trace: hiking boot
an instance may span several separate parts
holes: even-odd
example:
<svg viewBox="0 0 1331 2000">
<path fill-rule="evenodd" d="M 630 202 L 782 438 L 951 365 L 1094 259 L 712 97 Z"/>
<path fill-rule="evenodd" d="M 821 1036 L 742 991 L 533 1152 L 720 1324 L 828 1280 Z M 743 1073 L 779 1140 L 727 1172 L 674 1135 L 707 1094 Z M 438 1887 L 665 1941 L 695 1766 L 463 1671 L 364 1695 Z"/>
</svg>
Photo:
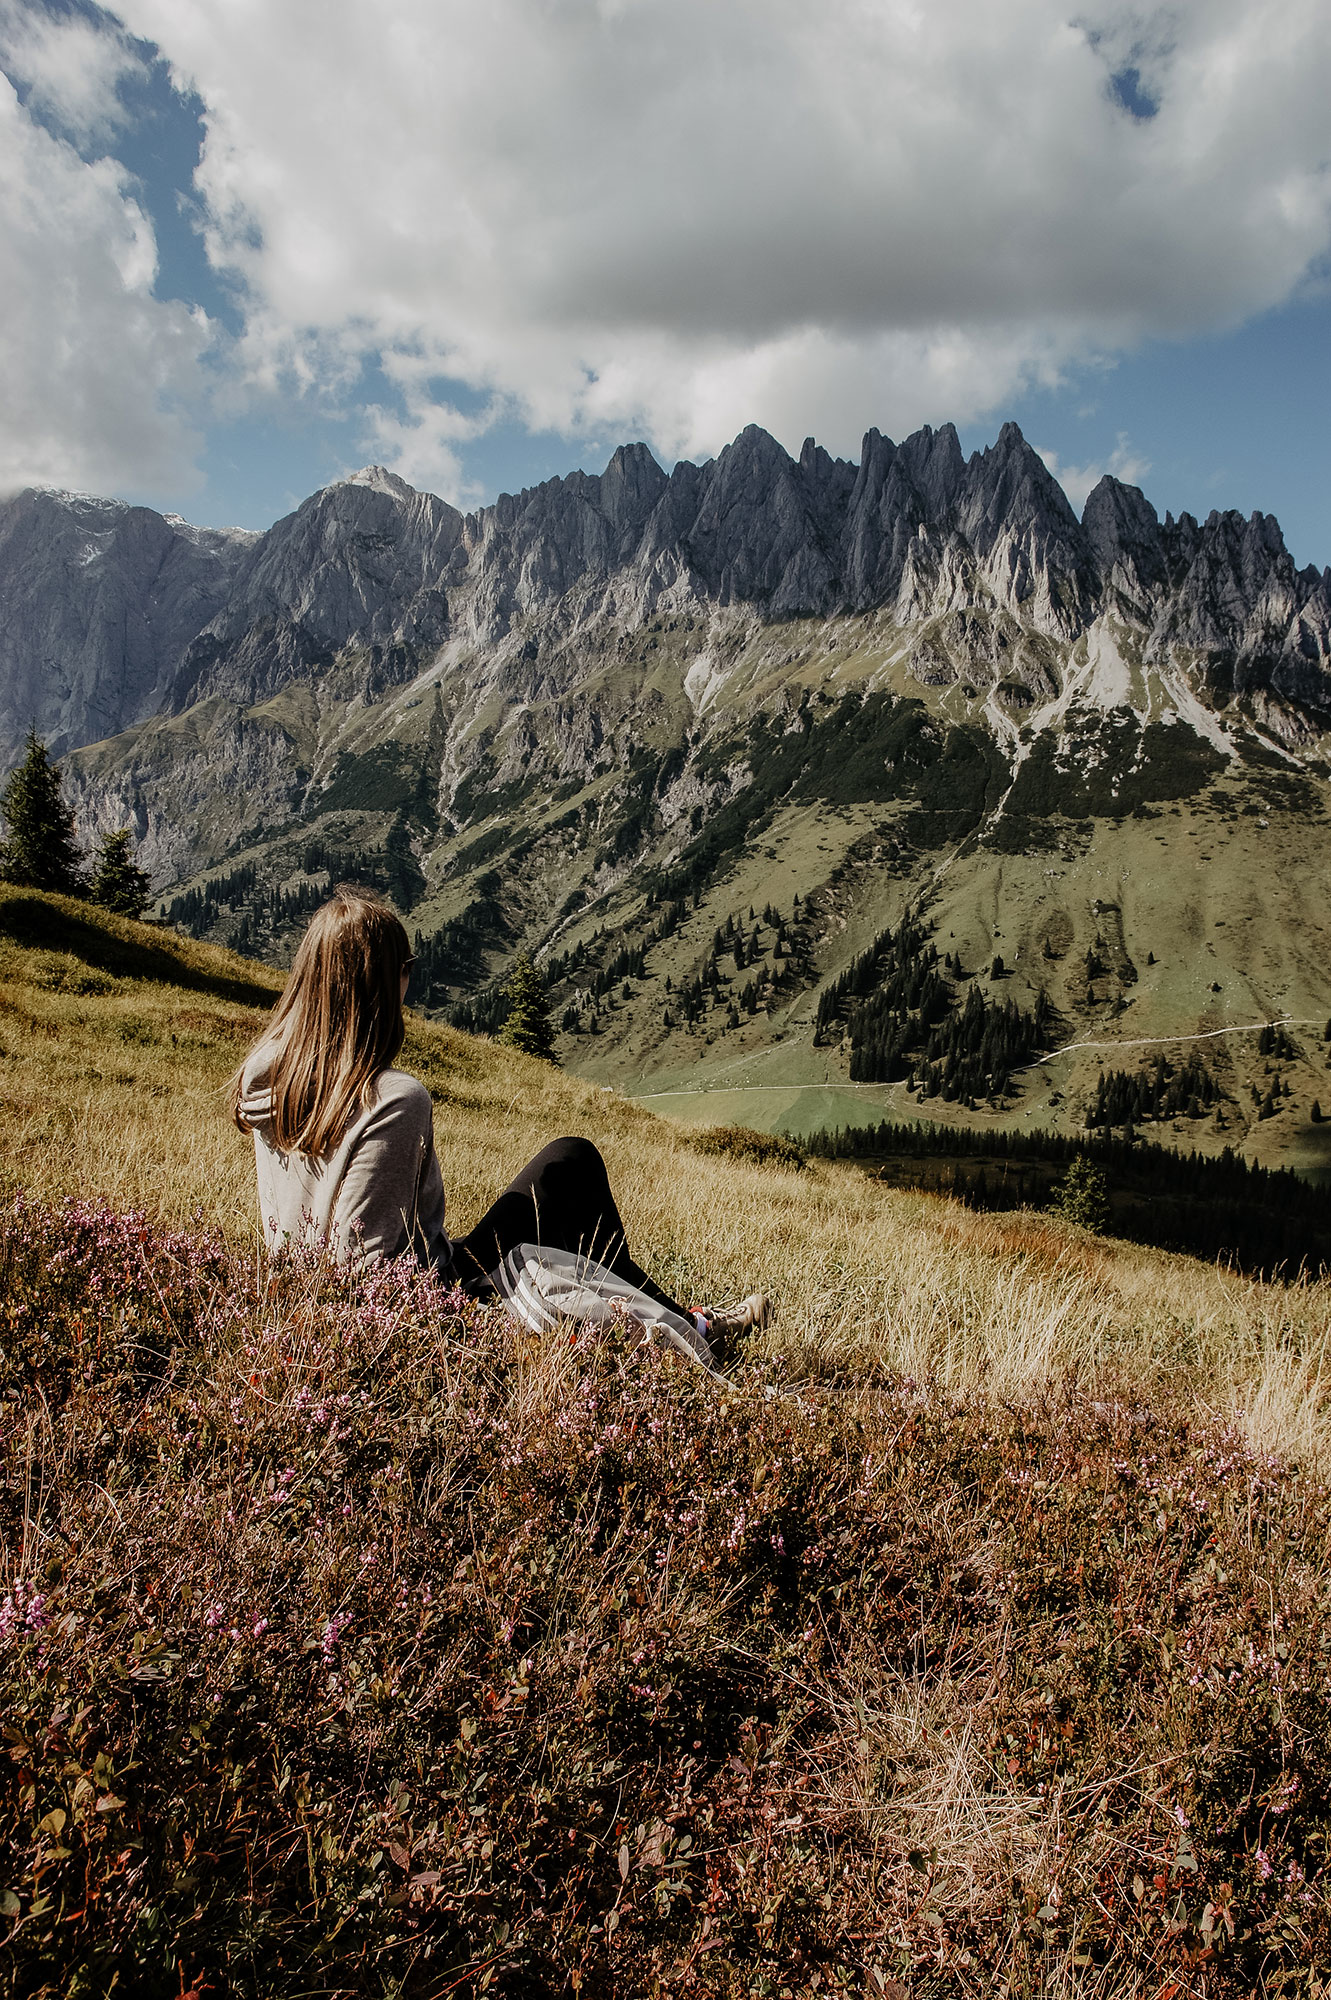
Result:
<svg viewBox="0 0 1331 2000">
<path fill-rule="evenodd" d="M 707 1321 L 707 1338 L 719 1366 L 726 1366 L 738 1356 L 746 1336 L 764 1329 L 772 1318 L 771 1301 L 766 1293 L 752 1293 L 734 1307 L 704 1307 L 700 1309 Z"/>
</svg>

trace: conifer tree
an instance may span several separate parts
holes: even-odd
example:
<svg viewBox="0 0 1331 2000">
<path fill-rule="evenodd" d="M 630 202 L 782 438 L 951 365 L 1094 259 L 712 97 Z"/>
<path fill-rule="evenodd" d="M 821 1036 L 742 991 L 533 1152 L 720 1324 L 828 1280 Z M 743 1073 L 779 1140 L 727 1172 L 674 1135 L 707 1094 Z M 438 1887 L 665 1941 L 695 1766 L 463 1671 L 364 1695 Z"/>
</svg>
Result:
<svg viewBox="0 0 1331 2000">
<path fill-rule="evenodd" d="M 89 888 L 90 900 L 114 913 L 137 919 L 141 917 L 149 899 L 150 876 L 133 861 L 130 851 L 131 830 L 125 827 L 104 836 Z"/>
<path fill-rule="evenodd" d="M 558 1065 L 550 1019 L 544 982 L 528 955 L 524 952 L 515 963 L 505 988 L 510 1010 L 498 1037 L 501 1043 Z M 593 1014 L 590 1031 L 599 1032 L 599 1024 Z"/>
<path fill-rule="evenodd" d="M 81 857 L 74 835 L 73 813 L 64 800 L 58 767 L 51 763 L 44 742 L 30 728 L 24 760 L 11 775 L 0 800 L 8 834 L 0 853 L 0 867 L 6 880 L 24 886 L 70 895 L 82 894 Z"/>
<path fill-rule="evenodd" d="M 1052 1191 L 1049 1212 L 1097 1234 L 1104 1233 L 1110 1218 L 1107 1180 L 1103 1169 L 1082 1154 L 1070 1163 L 1065 1175 Z"/>
</svg>

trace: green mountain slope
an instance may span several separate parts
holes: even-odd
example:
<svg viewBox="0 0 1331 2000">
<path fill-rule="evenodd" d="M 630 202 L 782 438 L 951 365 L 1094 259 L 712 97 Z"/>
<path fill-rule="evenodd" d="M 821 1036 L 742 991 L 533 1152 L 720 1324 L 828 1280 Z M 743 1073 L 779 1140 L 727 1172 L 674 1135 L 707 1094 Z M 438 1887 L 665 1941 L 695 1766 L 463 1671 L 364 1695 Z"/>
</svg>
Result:
<svg viewBox="0 0 1331 2000">
<path fill-rule="evenodd" d="M 854 1083 L 850 1035 L 814 1035 L 818 996 L 881 931 L 922 910 L 939 953 L 960 961 L 956 1006 L 975 982 L 986 1000 L 1032 1007 L 1043 989 L 1055 1013 L 1043 1052 L 1076 1043 L 976 1109 L 931 1097 L 928 1115 L 1078 1128 L 1092 1105 L 1100 1069 L 1201 1060 L 1222 1096 L 1206 1117 L 1172 1121 L 1152 1135 L 1315 1169 L 1326 1157 L 1312 1104 L 1330 1094 L 1322 1032 L 1331 1010 L 1326 944 L 1331 825 L 1321 767 L 1280 754 L 1253 725 L 1077 707 L 998 737 L 992 704 L 963 681 L 921 682 L 920 649 L 943 644 L 937 627 L 890 651 L 896 631 L 862 619 L 723 624 L 707 643 L 725 665 L 724 689 L 698 698 L 699 628 L 690 617 L 569 643 L 548 699 L 530 662 L 510 663 L 503 699 L 438 666 L 382 704 L 338 698 L 335 686 L 290 688 L 240 718 L 213 701 L 81 755 L 87 774 L 156 768 L 220 858 L 163 900 L 176 923 L 280 961 L 332 879 L 366 879 L 395 897 L 421 941 L 420 1002 L 470 1026 L 496 1026 L 496 989 L 517 950 L 534 949 L 549 975 L 563 1061 L 590 1078 L 646 1094 L 669 1113 L 802 1129 L 910 1110 L 905 1085 Z M 301 773 L 300 795 L 254 808 L 254 793 L 227 775 L 225 751 L 239 740 L 247 768 Z M 1257 1046 L 1260 1023 L 1289 1017 L 1292 1053 L 1273 1066 Z M 678 995 L 701 981 L 701 1005 L 685 1010 Z M 1257 1116 L 1274 1080 L 1282 1093 Z M 742 966 L 729 940 L 742 929 Z"/>
</svg>

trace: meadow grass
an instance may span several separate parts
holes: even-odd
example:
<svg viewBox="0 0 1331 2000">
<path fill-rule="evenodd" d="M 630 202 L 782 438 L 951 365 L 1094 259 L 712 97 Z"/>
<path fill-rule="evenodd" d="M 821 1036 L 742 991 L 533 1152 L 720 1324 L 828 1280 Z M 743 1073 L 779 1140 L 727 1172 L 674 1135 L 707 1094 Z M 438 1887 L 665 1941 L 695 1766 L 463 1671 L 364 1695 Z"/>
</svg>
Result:
<svg viewBox="0 0 1331 2000">
<path fill-rule="evenodd" d="M 976 1213 L 950 1200 L 882 1187 L 851 1166 L 820 1162 L 782 1169 L 654 1117 L 631 1099 L 414 1015 L 401 1061 L 431 1089 L 452 1234 L 464 1234 L 520 1164 L 560 1131 L 587 1133 L 605 1152 L 634 1246 L 667 1288 L 699 1300 L 769 1288 L 780 1310 L 765 1353 L 812 1346 L 854 1368 L 870 1363 L 949 1390 L 1022 1397 L 1069 1380 L 1086 1389 L 1168 1390 L 1239 1426 L 1255 1445 L 1305 1464 L 1331 1466 L 1331 1283 L 1261 1284 L 1188 1258 L 1095 1238 L 1050 1216 Z M 0 889 L 0 1140 L 9 1179 L 44 1197 L 89 1193 L 177 1224 L 201 1214 L 233 1243 L 252 1241 L 256 1223 L 251 1142 L 233 1128 L 223 1104 L 226 1080 L 259 1030 L 281 980 L 265 966 L 58 900 Z M 57 949 L 72 922 L 107 940 L 98 954 Z M 167 956 L 179 965 L 179 984 L 163 973 Z"/>
<path fill-rule="evenodd" d="M 1263 1284 L 1028 1215 L 982 1216 L 824 1162 L 799 1168 L 707 1149 L 630 1102 L 509 1052 L 415 1020 L 402 1061 L 430 1085 L 454 1231 L 466 1229 L 520 1162 L 557 1131 L 583 1131 L 604 1148 L 637 1253 L 676 1292 L 710 1298 L 767 1285 L 779 1311 L 725 1392 L 663 1356 L 564 1333 L 539 1340 L 405 1270 L 362 1279 L 256 1255 L 251 1147 L 228 1123 L 221 1095 L 277 984 L 261 967 L 69 904 L 0 894 L 0 1109 L 7 1180 L 0 1291 L 0 1708 L 9 1758 L 0 1831 L 6 1993 L 708 1993 L 1315 1994 L 1331 1950 L 1325 1843 L 1331 1833 L 1328 1286 Z"/>
</svg>

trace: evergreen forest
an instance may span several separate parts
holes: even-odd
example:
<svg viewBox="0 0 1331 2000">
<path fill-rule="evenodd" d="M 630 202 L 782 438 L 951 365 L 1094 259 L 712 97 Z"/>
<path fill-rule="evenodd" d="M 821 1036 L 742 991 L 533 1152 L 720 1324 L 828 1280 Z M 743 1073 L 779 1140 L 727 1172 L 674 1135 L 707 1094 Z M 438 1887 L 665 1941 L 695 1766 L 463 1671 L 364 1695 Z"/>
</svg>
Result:
<svg viewBox="0 0 1331 2000">
<path fill-rule="evenodd" d="M 1056 1181 L 1080 1157 L 1102 1168 L 1109 1191 L 1111 1233 L 1134 1242 L 1185 1252 L 1258 1276 L 1322 1275 L 1331 1270 L 1331 1223 L 1325 1191 L 1292 1171 L 1252 1165 L 1229 1147 L 1214 1157 L 1095 1132 L 1079 1137 L 1047 1131 L 1010 1132 L 881 1120 L 878 1124 L 819 1132 L 801 1142 L 811 1157 L 856 1160 L 889 1184 L 919 1186 L 954 1196 L 976 1209 L 1044 1208 Z"/>
</svg>

